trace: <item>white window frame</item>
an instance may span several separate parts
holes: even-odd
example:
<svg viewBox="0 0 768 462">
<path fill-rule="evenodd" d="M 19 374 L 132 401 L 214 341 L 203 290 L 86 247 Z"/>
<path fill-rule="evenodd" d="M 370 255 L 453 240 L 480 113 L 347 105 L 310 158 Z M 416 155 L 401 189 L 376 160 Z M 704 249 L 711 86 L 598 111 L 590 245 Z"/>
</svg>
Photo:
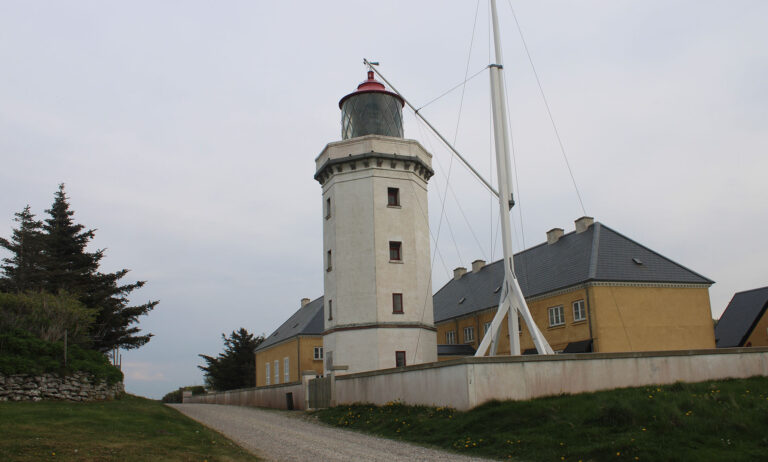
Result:
<svg viewBox="0 0 768 462">
<path fill-rule="evenodd" d="M 266 377 L 265 383 L 266 385 L 270 385 L 271 383 L 271 377 L 270 362 L 266 362 L 265 367 L 266 365 L 266 372 L 265 379 Z"/>
<path fill-rule="evenodd" d="M 446 344 L 456 344 L 456 333 L 455 329 L 450 331 L 446 332 Z"/>
<path fill-rule="evenodd" d="M 574 322 L 585 321 L 587 318 L 586 314 L 585 301 L 583 299 L 572 302 L 573 314 L 573 318 Z"/>
<path fill-rule="evenodd" d="M 274 384 L 279 384 L 280 382 L 279 364 L 280 364 L 279 360 L 274 360 L 274 365 L 273 363 L 274 369 Z"/>
<path fill-rule="evenodd" d="M 323 358 L 323 347 L 314 347 L 314 360 L 322 360 Z"/>
<path fill-rule="evenodd" d="M 284 383 L 289 383 L 290 381 L 290 362 L 289 357 L 284 357 L 283 361 L 284 379 Z"/>
<path fill-rule="evenodd" d="M 489 331 L 491 326 L 491 322 L 485 322 L 483 326 L 483 334 L 485 335 Z"/>
<path fill-rule="evenodd" d="M 474 341 L 474 326 L 468 326 L 463 328 L 464 338 L 464 343 L 470 343 L 470 342 Z"/>
<path fill-rule="evenodd" d="M 557 305 L 559 306 L 549 307 L 548 310 L 549 327 L 554 327 L 561 326 L 565 324 L 565 320 L 564 311 L 563 305 Z"/>
</svg>

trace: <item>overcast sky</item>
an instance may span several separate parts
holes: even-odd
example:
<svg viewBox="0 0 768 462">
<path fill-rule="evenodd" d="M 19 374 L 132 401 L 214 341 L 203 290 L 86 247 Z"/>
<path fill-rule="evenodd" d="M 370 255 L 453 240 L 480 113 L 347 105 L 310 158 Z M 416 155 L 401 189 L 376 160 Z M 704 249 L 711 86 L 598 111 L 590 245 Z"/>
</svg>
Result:
<svg viewBox="0 0 768 462">
<path fill-rule="evenodd" d="M 92 248 L 107 248 L 103 270 L 131 269 L 127 279 L 149 281 L 133 298 L 136 303 L 158 299 L 162 302 L 139 325 L 156 336 L 146 347 L 122 355 L 127 391 L 156 398 L 182 385 L 202 384 L 198 353 L 214 355 L 222 350 L 220 334 L 241 328 L 267 335 L 299 307 L 300 298 L 322 296 L 322 206 L 320 185 L 313 180 L 315 158 L 327 143 L 340 139 L 338 100 L 364 79 L 363 57 L 381 62 L 380 71 L 418 107 L 481 70 L 462 90 L 458 89 L 422 110 L 488 179 L 496 179 L 491 153 L 488 87 L 489 39 L 487 1 L 476 1 L 302 2 L 133 1 L 129 2 L 3 0 L 0 11 L 0 236 L 10 236 L 13 216 L 28 203 L 39 216 L 50 206 L 58 183 L 65 182 L 77 222 L 98 230 Z M 710 290 L 713 316 L 718 318 L 734 292 L 768 285 L 767 195 L 768 190 L 768 1 L 521 1 L 512 1 L 589 216 L 716 282 Z M 542 242 L 549 228 L 573 229 L 573 220 L 583 215 L 507 1 L 499 0 L 504 60 L 516 164 L 515 247 L 519 250 Z M 433 153 L 436 174 L 430 182 L 430 223 L 438 244 L 432 278 L 435 292 L 448 280 L 453 267 L 499 258 L 497 209 L 488 194 L 411 114 L 406 113 L 405 132 Z M 450 187 L 439 237 L 437 233 L 450 165 Z"/>
</svg>

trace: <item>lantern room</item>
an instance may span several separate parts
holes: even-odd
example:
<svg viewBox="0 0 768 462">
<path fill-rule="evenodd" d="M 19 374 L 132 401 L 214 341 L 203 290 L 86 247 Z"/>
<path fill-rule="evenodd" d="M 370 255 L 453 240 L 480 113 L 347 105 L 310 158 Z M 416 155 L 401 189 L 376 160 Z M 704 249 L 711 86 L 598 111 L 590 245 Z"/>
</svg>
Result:
<svg viewBox="0 0 768 462">
<path fill-rule="evenodd" d="M 373 134 L 402 138 L 404 137 L 402 117 L 403 99 L 398 95 L 385 89 L 384 85 L 375 79 L 373 71 L 368 71 L 368 78 L 359 85 L 356 91 L 345 96 L 338 102 L 342 113 L 342 140 Z"/>
</svg>

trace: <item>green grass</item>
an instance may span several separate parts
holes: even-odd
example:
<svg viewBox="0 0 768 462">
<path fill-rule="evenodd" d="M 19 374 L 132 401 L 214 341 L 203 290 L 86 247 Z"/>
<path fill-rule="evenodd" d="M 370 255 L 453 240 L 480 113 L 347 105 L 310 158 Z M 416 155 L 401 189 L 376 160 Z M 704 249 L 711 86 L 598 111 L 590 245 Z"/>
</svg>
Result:
<svg viewBox="0 0 768 462">
<path fill-rule="evenodd" d="M 218 433 L 203 426 L 157 401 L 127 395 L 120 399 L 111 401 L 80 403 L 57 401 L 25 402 L 0 402 L 0 461 L 34 461 L 53 460 L 78 461 L 254 461 L 258 459 Z"/>
<path fill-rule="evenodd" d="M 467 412 L 458 412 L 452 409 L 401 405 L 393 403 L 380 407 L 365 405 L 342 406 L 314 412 L 314 416 L 329 424 L 471 455 L 510 460 L 543 461 L 747 461 L 768 460 L 768 377 L 756 377 L 748 379 L 636 388 L 537 399 L 523 402 L 490 402 Z"/>
</svg>

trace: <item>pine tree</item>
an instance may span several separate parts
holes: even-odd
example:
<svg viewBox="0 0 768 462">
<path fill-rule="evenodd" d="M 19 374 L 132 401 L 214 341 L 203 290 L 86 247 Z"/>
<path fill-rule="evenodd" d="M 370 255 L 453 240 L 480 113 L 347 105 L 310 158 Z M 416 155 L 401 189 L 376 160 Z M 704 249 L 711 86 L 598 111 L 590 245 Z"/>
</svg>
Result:
<svg viewBox="0 0 768 462">
<path fill-rule="evenodd" d="M 197 367 L 205 372 L 206 382 L 212 389 L 221 391 L 255 386 L 255 370 L 254 349 L 265 340 L 263 336 L 256 337 L 241 327 L 238 331 L 233 331 L 229 337 L 222 335 L 225 347 L 224 352 L 215 357 L 200 354 L 199 356 L 205 360 L 207 365 Z"/>
<path fill-rule="evenodd" d="M 127 268 L 114 273 L 102 273 L 97 270 L 105 251 L 86 252 L 86 248 L 94 236 L 95 230 L 86 230 L 83 225 L 74 223 L 73 218 L 74 213 L 71 209 L 62 183 L 55 195 L 54 201 L 50 209 L 45 211 L 50 215 L 43 226 L 45 257 L 43 261 L 44 287 L 48 292 L 55 293 L 62 291 L 75 294 L 84 305 L 97 311 L 96 321 L 92 324 L 90 334 L 93 348 L 105 352 L 117 347 L 128 349 L 138 348 L 150 340 L 151 334 L 139 335 L 139 329 L 134 326 L 140 316 L 145 315 L 157 305 L 158 301 L 152 301 L 136 306 L 128 306 L 130 293 L 144 285 L 145 281 L 119 285 L 120 280 L 128 273 Z"/>
<path fill-rule="evenodd" d="M 63 182 L 54 196 L 55 198 L 51 208 L 46 210 L 49 215 L 43 226 L 45 233 L 45 250 L 44 269 L 46 280 L 45 289 L 51 293 L 56 293 L 61 290 L 65 290 L 71 293 L 86 294 L 89 290 L 103 255 L 103 249 L 95 252 L 87 252 L 86 247 L 94 236 L 95 230 L 85 230 L 84 225 L 73 223 L 74 212 L 70 209 Z"/>
<path fill-rule="evenodd" d="M 0 290 L 8 292 L 22 292 L 41 289 L 44 283 L 42 264 L 43 258 L 43 245 L 42 222 L 35 219 L 35 215 L 31 213 L 29 204 L 22 211 L 15 214 L 14 220 L 19 224 L 18 228 L 13 230 L 11 241 L 0 237 L 0 246 L 11 252 L 12 256 L 3 260 L 2 270 L 5 276 L 0 279 Z"/>
</svg>

